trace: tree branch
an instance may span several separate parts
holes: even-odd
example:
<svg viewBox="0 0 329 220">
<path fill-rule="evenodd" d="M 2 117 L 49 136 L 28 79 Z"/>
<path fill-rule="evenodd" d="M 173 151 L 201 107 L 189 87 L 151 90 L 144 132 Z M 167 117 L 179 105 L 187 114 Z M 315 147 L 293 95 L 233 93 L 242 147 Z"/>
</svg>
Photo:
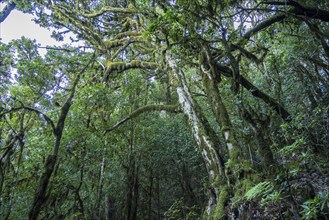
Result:
<svg viewBox="0 0 329 220">
<path fill-rule="evenodd" d="M 125 13 L 129 14 L 138 12 L 133 8 L 120 8 L 105 6 L 98 11 L 91 13 L 87 13 L 75 11 L 78 14 L 86 18 L 90 18 L 97 17 L 107 12 L 118 13 Z"/>
<path fill-rule="evenodd" d="M 281 15 L 275 15 L 261 22 L 253 28 L 246 32 L 243 36 L 244 39 L 248 39 L 252 36 L 256 34 L 262 30 L 268 27 L 277 22 L 283 21 L 286 17 L 285 13 L 284 15 L 279 14 Z"/>
<path fill-rule="evenodd" d="M 121 39 L 109 40 L 104 41 L 104 44 L 106 47 L 108 49 L 120 46 L 127 44 L 129 44 L 137 42 L 143 42 L 143 37 L 141 36 L 131 36 L 133 37 L 125 38 Z"/>
<path fill-rule="evenodd" d="M 300 4 L 296 1 L 292 0 L 286 0 L 288 1 L 280 2 L 275 1 L 263 2 L 259 3 L 262 4 L 272 5 L 287 6 L 291 6 L 294 8 L 287 11 L 288 14 L 293 14 L 299 16 L 305 16 L 309 18 L 317 19 L 328 22 L 329 20 L 329 11 L 324 10 L 317 8 L 312 8 L 304 6 Z"/>
<path fill-rule="evenodd" d="M 0 13 L 0 23 L 4 22 L 7 17 L 8 17 L 11 12 L 11 11 L 15 9 L 16 5 L 14 1 L 10 1 L 12 2 L 8 3 Z"/>
<path fill-rule="evenodd" d="M 176 113 L 181 112 L 180 107 L 178 104 L 172 105 L 162 105 L 150 104 L 152 105 L 147 105 L 137 109 L 130 114 L 130 115 L 123 119 L 118 122 L 110 128 L 109 128 L 104 132 L 106 133 L 111 131 L 117 128 L 129 120 L 137 117 L 142 114 L 146 112 L 157 111 L 163 111 L 172 112 Z"/>
<path fill-rule="evenodd" d="M 261 91 L 244 77 L 241 74 L 239 83 L 245 88 L 254 96 L 261 99 L 275 110 L 281 117 L 283 119 L 286 121 L 290 121 L 290 115 L 288 111 L 280 104 L 274 99 Z M 228 67 L 217 64 L 215 64 L 217 71 L 228 77 L 233 77 L 233 71 Z"/>
<path fill-rule="evenodd" d="M 305 7 L 294 1 L 288 0 L 290 1 L 282 2 L 277 2 L 273 1 L 269 2 L 262 2 L 261 4 L 275 5 L 290 6 L 294 7 L 286 12 L 285 14 L 278 14 L 271 17 L 261 22 L 253 28 L 246 32 L 243 36 L 243 38 L 248 39 L 260 31 L 268 27 L 277 22 L 283 21 L 290 13 L 290 15 L 303 16 L 314 19 L 319 19 L 319 20 L 328 22 L 329 20 L 329 11 L 313 8 Z"/>
<path fill-rule="evenodd" d="M 103 81 L 107 81 L 110 73 L 113 71 L 124 71 L 130 69 L 134 69 L 138 68 L 143 69 L 155 69 L 160 68 L 160 65 L 158 63 L 152 62 L 147 62 L 136 60 L 132 60 L 132 61 L 125 63 L 127 62 L 113 62 L 109 61 L 105 64 L 106 68 L 103 79 L 105 80 Z"/>
<path fill-rule="evenodd" d="M 55 127 L 54 123 L 47 115 L 36 109 L 22 105 L 21 107 L 13 108 L 12 109 L 7 111 L 0 114 L 0 118 L 4 115 L 10 113 L 10 112 L 14 112 L 24 109 L 29 111 L 34 112 L 40 115 L 42 115 L 47 122 L 47 124 L 48 122 L 51 126 L 54 134 L 55 132 Z"/>
</svg>

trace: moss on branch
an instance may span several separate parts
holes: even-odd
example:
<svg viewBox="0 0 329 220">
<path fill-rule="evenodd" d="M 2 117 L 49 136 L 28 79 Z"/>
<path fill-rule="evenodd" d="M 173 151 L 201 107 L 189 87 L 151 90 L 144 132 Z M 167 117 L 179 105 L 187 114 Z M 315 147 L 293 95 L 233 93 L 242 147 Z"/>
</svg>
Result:
<svg viewBox="0 0 329 220">
<path fill-rule="evenodd" d="M 133 43 L 138 42 L 143 42 L 143 37 L 141 36 L 132 36 L 132 37 L 121 39 L 112 40 L 108 40 L 104 41 L 104 44 L 108 49 L 124 45 Z"/>
<path fill-rule="evenodd" d="M 135 60 L 132 60 L 132 61 L 125 63 L 127 62 L 112 62 L 110 61 L 106 62 L 105 66 L 107 67 L 107 70 L 105 75 L 108 75 L 110 72 L 115 71 L 122 71 L 130 69 L 134 69 L 138 68 L 143 69 L 155 69 L 161 67 L 157 64 L 159 63 L 151 62 L 147 62 Z"/>
<path fill-rule="evenodd" d="M 104 14 L 104 13 L 108 12 L 117 13 L 121 13 L 130 14 L 135 13 L 137 12 L 135 8 L 131 7 L 125 8 L 121 8 L 105 6 L 98 11 L 96 11 L 92 13 L 85 13 L 76 11 L 76 13 L 81 15 L 82 16 L 86 18 L 90 18 L 97 17 Z"/>
<path fill-rule="evenodd" d="M 157 111 L 165 111 L 170 112 L 177 113 L 181 112 L 180 107 L 178 104 L 172 105 L 164 105 L 150 104 L 152 105 L 147 105 L 139 108 L 134 111 L 128 116 L 122 120 L 118 122 L 110 128 L 107 129 L 105 133 L 109 132 L 117 128 L 126 122 L 131 119 L 133 119 L 144 113 L 148 112 Z"/>
<path fill-rule="evenodd" d="M 125 31 L 127 32 L 123 32 L 118 34 L 113 38 L 116 39 L 121 39 L 125 37 L 127 37 L 140 36 L 141 34 L 140 32 L 132 31 Z"/>
<path fill-rule="evenodd" d="M 241 74 L 239 83 L 250 92 L 253 96 L 261 99 L 275 110 L 281 117 L 283 119 L 286 121 L 290 121 L 290 113 L 279 103 L 273 98 L 263 92 L 254 85 L 244 77 Z M 217 73 L 221 73 L 225 76 L 229 77 L 233 77 L 233 72 L 229 67 L 221 65 L 217 63 L 215 65 Z"/>
</svg>

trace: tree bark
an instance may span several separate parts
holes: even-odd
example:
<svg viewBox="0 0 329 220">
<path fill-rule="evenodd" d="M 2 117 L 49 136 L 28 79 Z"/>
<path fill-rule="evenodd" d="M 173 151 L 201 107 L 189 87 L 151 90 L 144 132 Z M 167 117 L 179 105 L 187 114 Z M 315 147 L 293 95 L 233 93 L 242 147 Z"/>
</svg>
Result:
<svg viewBox="0 0 329 220">
<path fill-rule="evenodd" d="M 47 188 L 49 184 L 50 178 L 53 172 L 57 159 L 57 155 L 49 155 L 46 161 L 45 168 L 45 172 L 42 174 L 37 192 L 35 195 L 29 214 L 29 220 L 36 220 L 40 212 L 42 207 L 47 200 L 48 198 L 47 192 Z"/>
<path fill-rule="evenodd" d="M 224 172 L 224 164 L 223 160 L 218 153 L 219 143 L 215 133 L 210 126 L 206 118 L 203 114 L 200 108 L 197 104 L 193 99 L 186 82 L 185 77 L 183 73 L 176 65 L 175 61 L 171 56 L 167 54 L 166 60 L 169 65 L 169 69 L 178 80 L 180 85 L 177 88 L 177 92 L 182 111 L 187 118 L 193 134 L 194 139 L 205 163 L 209 175 L 208 196 L 208 204 L 206 210 L 206 214 L 209 215 L 213 211 L 217 204 L 219 195 L 219 190 L 220 184 L 215 184 L 215 182 L 218 181 L 222 183 L 226 183 L 226 178 Z"/>
<path fill-rule="evenodd" d="M 280 115 L 282 119 L 288 122 L 291 120 L 290 115 L 290 113 L 279 103 L 274 99 L 268 95 L 263 92 L 255 86 L 244 77 L 240 74 L 240 81 L 241 85 L 245 88 L 254 96 L 261 99 L 271 107 Z M 228 77 L 232 77 L 233 76 L 233 72 L 232 71 L 229 67 L 223 66 L 217 63 L 216 62 L 215 67 L 218 75 L 219 74 L 223 73 L 222 74 Z"/>
<path fill-rule="evenodd" d="M 203 85 L 208 99 L 209 104 L 211 107 L 217 122 L 220 126 L 230 157 L 230 159 L 238 159 L 236 154 L 238 151 L 236 142 L 233 131 L 229 116 L 225 106 L 220 95 L 218 88 L 219 79 L 217 76 L 215 67 L 208 66 L 204 63 L 200 63 L 200 71 L 202 78 Z M 200 55 L 205 57 L 203 60 L 208 60 L 206 63 L 212 64 L 212 60 L 209 54 L 207 55 Z"/>
<path fill-rule="evenodd" d="M 148 219 L 151 220 L 152 218 L 152 204 L 153 188 L 153 181 L 154 177 L 153 176 L 153 171 L 151 167 L 150 169 L 149 178 L 149 182 L 150 186 L 149 184 L 148 200 Z"/>
</svg>

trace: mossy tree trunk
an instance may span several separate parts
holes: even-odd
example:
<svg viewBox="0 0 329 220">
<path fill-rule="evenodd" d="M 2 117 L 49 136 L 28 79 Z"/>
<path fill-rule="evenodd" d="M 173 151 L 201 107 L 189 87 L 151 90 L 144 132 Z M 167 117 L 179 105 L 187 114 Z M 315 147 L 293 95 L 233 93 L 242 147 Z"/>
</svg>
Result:
<svg viewBox="0 0 329 220">
<path fill-rule="evenodd" d="M 200 71 L 202 78 L 203 85 L 208 99 L 209 104 L 211 107 L 217 122 L 220 126 L 222 134 L 224 138 L 228 152 L 229 152 L 229 158 L 234 161 L 238 159 L 239 150 L 237 143 L 235 139 L 234 134 L 229 116 L 225 106 L 222 100 L 218 87 L 220 81 L 219 74 L 216 74 L 214 66 L 212 65 L 212 61 L 210 56 L 208 52 L 204 52 L 200 54 L 199 58 L 202 57 L 200 60 L 201 71 Z"/>
<path fill-rule="evenodd" d="M 218 195 L 218 200 L 215 211 L 210 216 L 210 218 L 221 219 L 224 215 L 224 208 L 227 202 L 232 195 L 235 184 L 239 184 L 239 180 L 242 176 L 246 176 L 250 170 L 251 166 L 250 162 L 244 158 L 241 147 L 235 137 L 235 133 L 227 110 L 222 98 L 218 87 L 221 79 L 219 74 L 215 68 L 214 63 L 209 51 L 204 47 L 203 51 L 199 54 L 200 72 L 204 89 L 210 106 L 217 122 L 221 129 L 221 133 L 225 141 L 226 148 L 228 152 L 228 160 L 230 161 L 225 168 L 225 172 L 227 180 L 227 185 L 223 185 Z"/>
<path fill-rule="evenodd" d="M 224 169 L 224 162 L 218 152 L 220 145 L 217 137 L 214 131 L 210 126 L 208 121 L 202 112 L 200 107 L 194 100 L 188 87 L 186 82 L 184 73 L 177 67 L 175 62 L 170 55 L 167 55 L 166 60 L 169 65 L 169 69 L 173 74 L 173 75 L 178 81 L 178 85 L 176 90 L 178 95 L 180 105 L 183 112 L 187 119 L 190 126 L 192 130 L 193 136 L 197 144 L 198 150 L 201 154 L 206 166 L 209 177 L 209 182 L 207 191 L 208 193 L 208 204 L 205 211 L 207 215 L 211 214 L 217 205 L 220 190 L 221 186 L 226 185 L 226 179 Z"/>
<path fill-rule="evenodd" d="M 256 118 L 259 116 L 252 115 L 249 111 L 244 108 L 240 108 L 241 114 L 243 118 L 251 127 L 255 135 L 256 141 L 256 147 L 260 157 L 262 158 L 262 162 L 264 169 L 268 169 L 270 166 L 274 166 L 278 165 L 274 158 L 273 153 L 270 147 L 273 144 L 271 140 L 268 138 L 267 129 L 269 127 L 270 121 L 269 123 L 269 118 L 261 120 L 262 119 Z"/>
</svg>

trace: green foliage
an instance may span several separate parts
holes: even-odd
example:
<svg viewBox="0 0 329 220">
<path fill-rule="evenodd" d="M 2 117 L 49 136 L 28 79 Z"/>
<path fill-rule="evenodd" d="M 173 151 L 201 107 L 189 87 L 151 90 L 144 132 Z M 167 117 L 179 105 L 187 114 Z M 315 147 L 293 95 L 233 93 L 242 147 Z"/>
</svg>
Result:
<svg viewBox="0 0 329 220">
<path fill-rule="evenodd" d="M 169 219 L 184 219 L 180 216 L 182 216 L 181 210 L 182 202 L 181 200 L 175 200 L 169 209 L 164 213 L 166 218 Z"/>
<path fill-rule="evenodd" d="M 213 214 L 212 213 L 211 218 L 213 217 L 215 219 L 222 219 L 225 215 L 225 206 L 229 198 L 229 188 L 227 186 L 223 186 L 225 187 L 220 188 L 220 191 L 217 204 Z"/>
<path fill-rule="evenodd" d="M 281 153 L 287 156 L 287 157 L 291 157 L 295 155 L 296 153 L 300 152 L 300 148 L 301 149 L 305 146 L 305 142 L 303 138 L 296 140 L 292 145 L 286 146 L 281 149 L 280 149 L 279 153 Z"/>
<path fill-rule="evenodd" d="M 201 211 L 211 209 L 213 219 L 242 218 L 291 219 L 302 215 L 304 219 L 327 218 L 328 208 L 327 186 L 329 133 L 328 114 L 329 69 L 328 64 L 328 1 L 266 2 L 238 0 L 212 1 L 197 0 L 159 1 L 142 0 L 130 1 L 15 1 L 19 10 L 34 14 L 36 23 L 48 28 L 54 28 L 53 37 L 60 42 L 67 31 L 75 34 L 72 40 L 81 43 L 79 47 L 65 45 L 49 49 L 44 56 L 40 55 L 38 42 L 24 38 L 0 46 L 0 218 L 14 219 L 25 218 L 30 210 L 40 177 L 44 171 L 46 157 L 52 153 L 58 129 L 54 129 L 65 105 L 72 92 L 75 80 L 79 77 L 61 137 L 57 164 L 51 177 L 39 219 L 156 219 L 164 216 L 168 219 L 181 219 L 202 218 Z M 189 113 L 175 114 L 163 112 L 145 112 L 137 117 L 127 118 L 134 111 L 146 105 L 186 104 L 176 91 L 178 87 L 191 92 L 193 101 L 202 107 L 193 109 L 201 119 L 194 124 L 185 119 Z M 233 150 L 229 152 L 223 131 L 229 125 L 235 141 Z M 204 166 L 204 161 L 214 166 L 223 166 L 224 174 L 214 174 Z M 207 208 L 206 190 L 212 193 L 217 203 Z M 217 82 L 211 90 L 200 80 L 205 76 Z M 209 60 L 201 66 L 197 58 L 200 52 L 206 52 Z M 151 68 L 134 68 L 147 62 L 157 63 Z M 105 130 L 123 120 L 116 130 L 106 133 Z M 202 155 L 202 144 L 215 147 Z M 191 127 L 203 136 L 193 138 Z M 168 68 L 171 62 L 176 62 L 177 69 Z M 281 117 L 283 108 L 290 117 Z M 221 115 L 224 106 L 229 116 Z M 216 93 L 221 100 L 216 99 L 210 91 Z M 182 83 L 185 76 L 187 85 Z M 116 42 L 109 46 L 106 42 Z"/>
<path fill-rule="evenodd" d="M 168 210 L 164 213 L 165 218 L 169 220 L 176 220 L 191 219 L 198 218 L 199 216 L 196 209 L 198 208 L 194 206 L 192 207 L 186 207 L 184 204 L 182 199 L 178 199 L 176 200 L 175 200 Z"/>
<path fill-rule="evenodd" d="M 247 192 L 246 191 L 245 197 L 247 200 L 251 200 L 258 199 L 265 197 L 265 196 L 273 191 L 274 187 L 272 182 L 267 181 L 259 183 L 253 187 Z"/>
<path fill-rule="evenodd" d="M 318 194 L 312 199 L 310 199 L 303 203 L 301 206 L 303 208 L 301 212 L 303 219 L 305 219 L 307 220 L 320 218 L 327 214 L 329 210 L 329 193 L 327 192 L 322 192 Z"/>
</svg>

